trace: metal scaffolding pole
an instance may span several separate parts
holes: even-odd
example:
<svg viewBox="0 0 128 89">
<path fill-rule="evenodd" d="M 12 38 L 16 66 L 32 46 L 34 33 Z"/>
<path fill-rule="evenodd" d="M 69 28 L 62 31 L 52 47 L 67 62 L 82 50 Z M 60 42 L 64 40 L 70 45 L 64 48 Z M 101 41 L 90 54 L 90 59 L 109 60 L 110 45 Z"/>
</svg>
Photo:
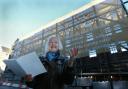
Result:
<svg viewBox="0 0 128 89">
<path fill-rule="evenodd" d="M 128 12 L 125 6 L 123 5 L 126 3 L 128 3 L 128 1 L 124 2 L 121 0 L 120 1 L 123 8 L 126 13 L 126 14 L 128 18 Z"/>
</svg>

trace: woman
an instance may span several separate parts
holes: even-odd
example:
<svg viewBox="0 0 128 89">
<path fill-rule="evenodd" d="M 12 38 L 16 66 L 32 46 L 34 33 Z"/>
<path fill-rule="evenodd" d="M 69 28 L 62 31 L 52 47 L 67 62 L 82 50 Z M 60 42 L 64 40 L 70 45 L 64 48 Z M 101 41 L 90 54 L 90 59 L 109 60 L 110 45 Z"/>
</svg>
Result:
<svg viewBox="0 0 128 89">
<path fill-rule="evenodd" d="M 27 86 L 32 88 L 35 89 L 64 89 L 64 84 L 70 84 L 72 83 L 74 79 L 73 68 L 73 62 L 72 60 L 66 61 L 65 60 L 65 59 L 60 58 L 60 50 L 62 49 L 62 45 L 60 41 L 57 37 L 54 36 L 49 38 L 47 43 L 46 44 L 45 50 L 46 52 L 46 58 L 44 62 L 43 63 L 46 69 L 47 69 L 47 73 L 43 73 L 36 76 L 33 79 L 29 76 L 27 76 L 26 81 Z"/>
</svg>

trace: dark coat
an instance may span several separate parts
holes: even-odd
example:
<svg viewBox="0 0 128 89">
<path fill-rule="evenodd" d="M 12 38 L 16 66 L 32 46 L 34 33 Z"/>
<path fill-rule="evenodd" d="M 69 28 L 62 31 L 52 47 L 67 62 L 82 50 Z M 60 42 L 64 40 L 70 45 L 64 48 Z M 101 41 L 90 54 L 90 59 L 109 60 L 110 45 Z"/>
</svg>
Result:
<svg viewBox="0 0 128 89">
<path fill-rule="evenodd" d="M 74 79 L 73 68 L 68 66 L 68 63 L 67 62 L 63 64 L 60 64 L 60 65 L 55 62 L 46 62 L 44 65 L 48 72 L 47 73 L 43 73 L 36 76 L 35 76 L 31 82 L 26 82 L 27 86 L 32 88 L 35 89 L 62 89 L 64 88 L 64 84 L 70 84 L 72 83 Z"/>
</svg>

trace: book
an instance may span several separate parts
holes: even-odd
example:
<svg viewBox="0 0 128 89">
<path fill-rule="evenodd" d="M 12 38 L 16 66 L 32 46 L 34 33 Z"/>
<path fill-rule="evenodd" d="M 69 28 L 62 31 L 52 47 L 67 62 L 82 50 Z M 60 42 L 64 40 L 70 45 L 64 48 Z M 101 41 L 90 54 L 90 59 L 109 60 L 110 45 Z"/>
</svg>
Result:
<svg viewBox="0 0 128 89">
<path fill-rule="evenodd" d="M 30 53 L 15 59 L 11 59 L 7 60 L 4 61 L 7 67 L 13 71 L 16 75 L 23 76 L 30 74 L 33 76 L 31 77 L 33 77 L 39 74 L 47 72 L 44 66 L 41 62 L 36 53 L 35 52 L 31 52 L 33 53 Z"/>
</svg>

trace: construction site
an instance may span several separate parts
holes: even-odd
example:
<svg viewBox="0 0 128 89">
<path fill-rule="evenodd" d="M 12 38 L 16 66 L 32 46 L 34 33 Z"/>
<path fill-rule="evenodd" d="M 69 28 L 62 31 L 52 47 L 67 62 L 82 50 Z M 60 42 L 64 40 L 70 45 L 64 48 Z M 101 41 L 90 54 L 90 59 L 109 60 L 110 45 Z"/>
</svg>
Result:
<svg viewBox="0 0 128 89">
<path fill-rule="evenodd" d="M 17 39 L 14 44 L 12 48 L 12 51 L 9 57 L 9 59 L 16 59 L 32 52 L 36 52 L 36 53 L 40 58 L 40 56 L 44 56 L 45 52 L 45 45 L 48 37 L 53 36 L 60 38 L 61 43 L 62 41 L 63 50 L 61 50 L 61 56 L 70 58 L 72 49 L 76 48 L 78 53 L 75 57 L 75 65 L 73 66 L 75 70 L 75 74 L 73 83 L 69 85 L 66 86 L 65 89 L 128 89 L 128 34 L 127 36 L 128 30 L 128 10 L 126 6 L 128 6 L 128 1 L 126 0 L 92 0 L 92 1 L 84 6 L 80 7 L 79 9 L 75 10 L 68 14 L 59 18 L 52 22 L 51 22 L 45 26 L 41 27 L 41 29 L 21 39 Z M 3 79 L 8 81 L 17 83 L 22 79 L 18 76 L 7 66 L 2 77 L 3 77 Z"/>
</svg>

